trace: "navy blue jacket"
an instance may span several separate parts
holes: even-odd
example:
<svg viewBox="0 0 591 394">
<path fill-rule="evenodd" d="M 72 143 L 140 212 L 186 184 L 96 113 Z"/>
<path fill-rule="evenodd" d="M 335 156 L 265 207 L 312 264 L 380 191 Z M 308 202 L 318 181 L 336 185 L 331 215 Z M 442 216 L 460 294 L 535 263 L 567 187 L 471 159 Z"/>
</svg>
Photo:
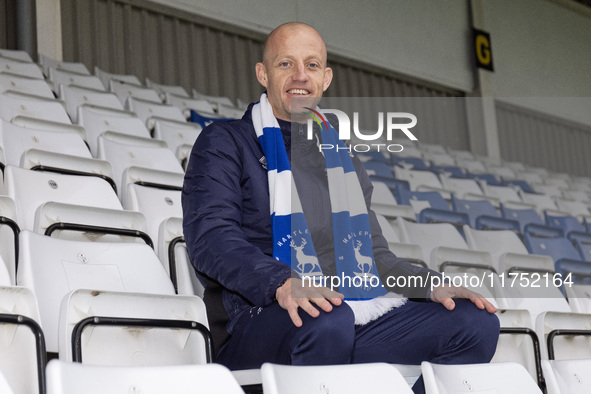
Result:
<svg viewBox="0 0 591 394">
<path fill-rule="evenodd" d="M 275 292 L 279 284 L 291 275 L 290 266 L 272 258 L 272 235 L 267 174 L 263 152 L 255 133 L 251 118 L 252 103 L 242 119 L 224 122 L 215 122 L 203 130 L 194 146 L 188 163 L 182 195 L 184 222 L 184 235 L 194 268 L 207 280 L 205 299 L 214 341 L 219 346 L 226 331 L 231 334 L 233 325 L 242 313 L 252 307 L 266 306 L 274 302 Z M 306 140 L 303 126 L 294 131 L 292 147 L 291 123 L 279 120 L 295 181 L 318 258 L 325 275 L 336 274 L 331 218 L 331 212 L 324 160 L 315 142 Z M 386 276 L 413 275 L 426 276 L 433 271 L 417 267 L 397 257 L 389 250 L 374 213 L 369 210 L 374 257 L 384 284 Z M 373 186 L 360 161 L 354 156 L 352 159 L 369 208 Z M 392 288 L 391 290 L 424 301 L 428 289 Z M 298 153 L 292 157 L 291 150 Z"/>
</svg>

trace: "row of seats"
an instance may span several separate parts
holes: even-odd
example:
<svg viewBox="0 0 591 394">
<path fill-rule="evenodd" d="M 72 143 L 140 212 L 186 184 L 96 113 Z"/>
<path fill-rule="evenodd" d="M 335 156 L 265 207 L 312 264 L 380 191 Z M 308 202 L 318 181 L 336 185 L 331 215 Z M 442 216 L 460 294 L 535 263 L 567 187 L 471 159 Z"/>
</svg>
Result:
<svg viewBox="0 0 591 394">
<path fill-rule="evenodd" d="M 148 394 L 152 393 L 173 392 L 181 394 L 198 392 L 232 394 L 244 393 L 228 369 L 218 364 L 157 367 L 108 367 L 64 362 L 52 359 L 47 368 L 48 394 L 77 394 L 83 392 L 89 394 L 124 392 Z M 316 392 L 327 393 L 357 394 L 361 392 L 373 392 L 411 394 L 411 390 L 398 370 L 392 365 L 381 363 L 333 366 L 289 366 L 266 363 L 261 367 L 263 392 L 267 394 L 295 394 Z M 520 364 L 512 363 L 457 365 L 440 365 L 424 362 L 421 367 L 427 394 L 454 392 L 491 392 L 507 394 L 538 394 L 542 392 Z M 548 378 L 548 394 L 586 394 L 591 387 L 589 383 L 589 360 L 576 361 L 544 361 L 544 370 Z M 10 387 L 4 385 L 0 374 L 0 387 L 3 393 L 12 394 Z"/>
</svg>

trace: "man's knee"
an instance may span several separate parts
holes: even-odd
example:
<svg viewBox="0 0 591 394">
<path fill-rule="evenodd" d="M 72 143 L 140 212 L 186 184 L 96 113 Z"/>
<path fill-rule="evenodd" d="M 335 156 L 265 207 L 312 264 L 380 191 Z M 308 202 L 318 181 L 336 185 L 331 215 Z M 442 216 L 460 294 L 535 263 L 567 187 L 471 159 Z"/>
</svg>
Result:
<svg viewBox="0 0 591 394">
<path fill-rule="evenodd" d="M 355 341 L 355 335 L 354 316 L 351 308 L 344 304 L 338 307 L 333 307 L 332 311 L 327 313 L 322 311 L 316 319 L 308 315 L 302 316 L 303 311 L 299 311 L 303 321 L 302 327 L 296 329 L 297 334 L 297 338 L 293 344 L 292 351 L 292 364 L 338 364 L 351 362 L 350 360 Z"/>
<path fill-rule="evenodd" d="M 461 335 L 465 336 L 478 351 L 482 356 L 482 362 L 488 362 L 493 357 L 496 350 L 500 327 L 500 323 L 497 316 L 486 311 L 478 309 L 470 300 L 456 300 L 456 305 L 457 313 L 454 319 L 457 321 L 457 326 L 461 331 Z"/>
</svg>

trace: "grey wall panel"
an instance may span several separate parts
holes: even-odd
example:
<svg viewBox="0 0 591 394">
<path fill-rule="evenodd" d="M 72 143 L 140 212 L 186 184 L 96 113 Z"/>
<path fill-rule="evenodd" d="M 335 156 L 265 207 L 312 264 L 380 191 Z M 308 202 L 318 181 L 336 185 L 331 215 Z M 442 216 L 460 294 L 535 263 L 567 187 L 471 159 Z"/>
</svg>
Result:
<svg viewBox="0 0 591 394">
<path fill-rule="evenodd" d="M 182 86 L 190 93 L 194 87 L 198 92 L 210 95 L 222 95 L 248 102 L 257 100 L 263 89 L 258 83 L 254 71 L 255 65 L 262 57 L 264 35 L 204 18 L 151 2 L 136 0 L 61 0 L 64 61 L 84 62 L 91 70 L 95 65 L 104 70 L 119 74 L 134 74 L 143 82 L 147 77 L 156 82 Z M 329 64 L 334 70 L 333 83 L 327 92 L 327 96 L 346 97 L 447 97 L 460 96 L 461 92 L 406 77 L 354 60 L 329 54 Z M 442 144 L 458 149 L 467 149 L 468 145 L 465 123 L 465 110 L 456 107 L 451 111 L 443 111 L 417 99 L 416 106 L 421 113 L 429 113 L 431 125 L 425 127 L 422 141 Z"/>
<path fill-rule="evenodd" d="M 591 172 L 591 127 L 579 124 L 505 103 L 496 101 L 497 117 L 502 159 L 522 162 L 529 165 L 546 168 L 553 171 L 564 172 L 576 175 L 589 176 Z"/>
</svg>

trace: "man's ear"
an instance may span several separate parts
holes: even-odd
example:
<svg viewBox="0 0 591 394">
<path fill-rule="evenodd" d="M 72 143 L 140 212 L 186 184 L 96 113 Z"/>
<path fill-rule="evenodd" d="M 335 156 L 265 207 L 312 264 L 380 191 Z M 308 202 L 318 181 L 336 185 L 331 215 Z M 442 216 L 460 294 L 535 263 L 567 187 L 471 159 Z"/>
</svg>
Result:
<svg viewBox="0 0 591 394">
<path fill-rule="evenodd" d="M 256 64 L 256 75 L 259 82 L 263 87 L 267 88 L 267 83 L 268 79 L 267 78 L 267 74 L 265 66 L 262 62 L 260 62 Z"/>
<path fill-rule="evenodd" d="M 326 67 L 325 70 L 324 78 L 323 91 L 326 91 L 330 85 L 333 77 L 333 73 L 331 68 L 330 67 Z"/>
</svg>

